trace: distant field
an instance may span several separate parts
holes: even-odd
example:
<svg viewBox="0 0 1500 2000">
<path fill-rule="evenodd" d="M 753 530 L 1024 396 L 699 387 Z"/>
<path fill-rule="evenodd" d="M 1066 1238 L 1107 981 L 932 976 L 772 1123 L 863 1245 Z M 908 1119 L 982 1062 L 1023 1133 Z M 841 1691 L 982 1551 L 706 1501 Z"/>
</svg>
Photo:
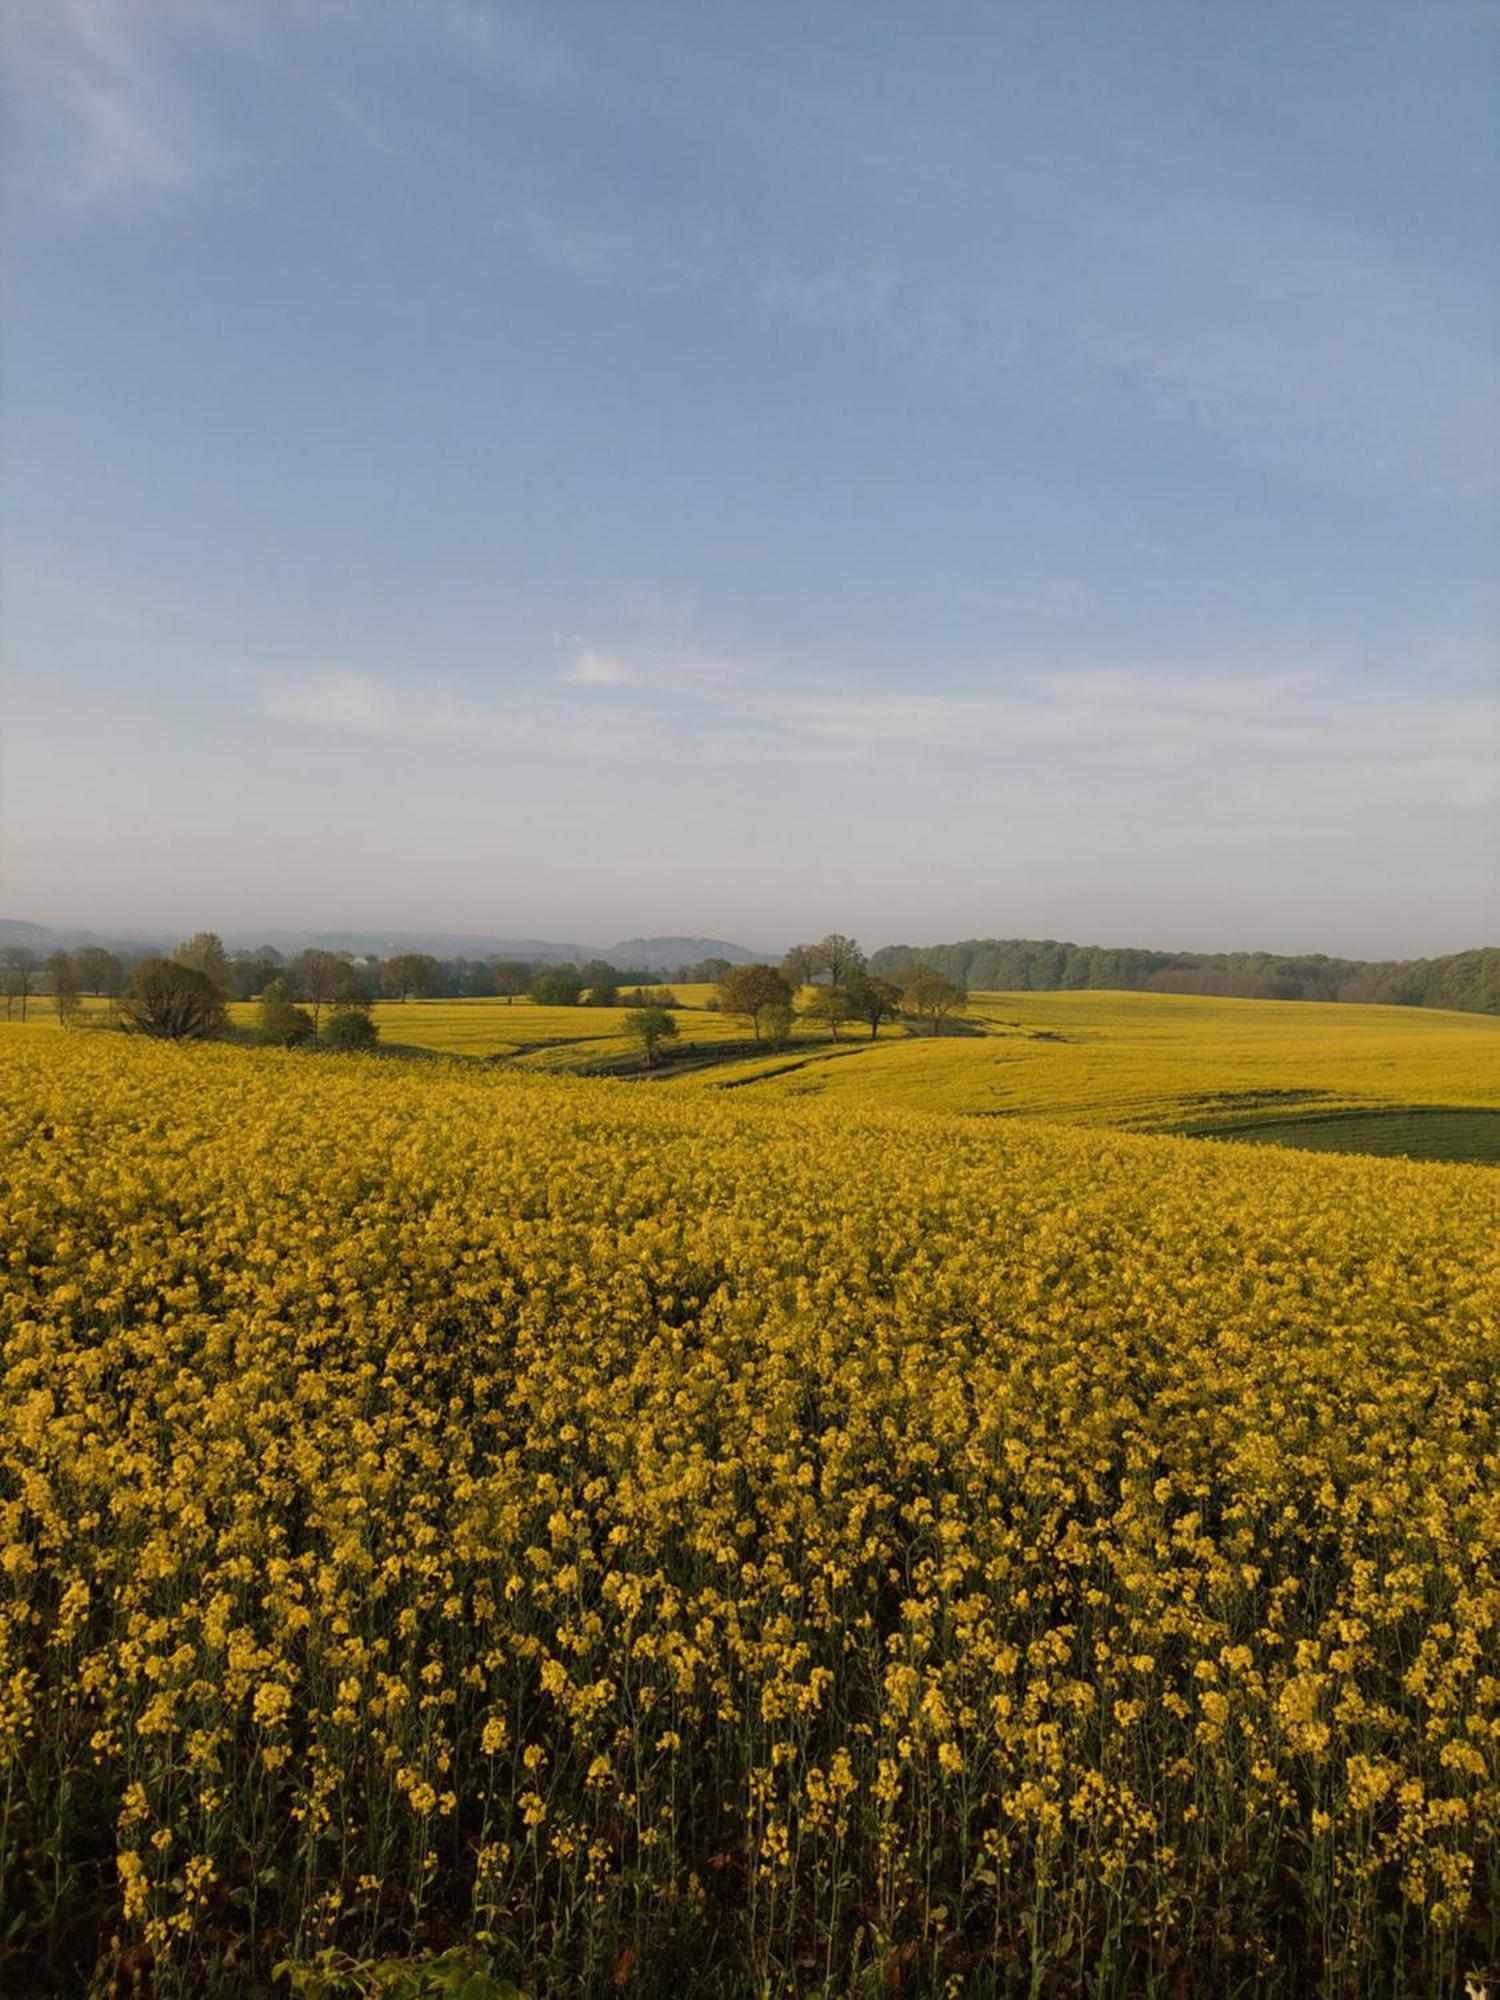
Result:
<svg viewBox="0 0 1500 2000">
<path fill-rule="evenodd" d="M 626 1009 L 579 1006 L 540 1006 L 527 999 L 480 998 L 377 1002 L 371 1010 L 385 1047 L 483 1059 L 513 1059 L 528 1067 L 588 1069 L 629 1061 L 634 1048 L 622 1031 Z M 683 1043 L 720 1045 L 750 1038 L 746 1026 L 705 1008 L 711 986 L 672 988 L 684 1005 L 678 1019 Z M 32 1001 L 25 1032 L 56 1032 L 57 1023 L 49 1000 Z M 231 1004 L 230 1020 L 237 1029 L 254 1030 L 258 1011 L 255 1002 Z M 108 1017 L 104 1002 L 86 1000 L 81 1015 L 85 1026 L 100 1026 Z M 0 1026 L 19 1032 L 23 1024 L 13 1020 Z"/>
<path fill-rule="evenodd" d="M 709 986 L 678 986 L 679 1042 L 652 1088 L 734 1088 L 758 1096 L 806 1098 L 980 1117 L 1036 1117 L 1076 1124 L 1437 1159 L 1494 1161 L 1500 1124 L 1500 1018 L 1435 1010 L 1096 992 L 972 995 L 967 1013 L 939 1038 L 892 1025 L 873 1043 L 864 1029 L 847 1030 L 838 1041 L 800 1024 L 784 1047 L 753 1049 L 746 1024 L 708 1009 Z M 473 999 L 379 1003 L 373 1011 L 385 1048 L 482 1059 L 525 1070 L 638 1076 L 639 1055 L 624 1031 L 624 1010 Z M 37 1002 L 25 1032 L 57 1032 L 49 1007 Z M 237 1026 L 253 1027 L 256 1009 L 247 1003 L 231 1010 Z"/>
<path fill-rule="evenodd" d="M 1434 1121 L 1431 1110 L 1500 1111 L 1500 1019 L 1426 1010 L 1126 994 L 973 995 L 965 1032 L 939 1038 L 911 1036 L 860 1049 L 852 1061 L 826 1050 L 790 1050 L 722 1067 L 713 1081 L 769 1094 L 888 1104 L 981 1117 L 1026 1116 L 1136 1130 L 1267 1139 L 1328 1149 L 1411 1153 L 1417 1157 L 1488 1158 L 1485 1123 Z M 1379 1122 L 1329 1115 L 1379 1111 Z M 1404 1124 L 1383 1115 L 1400 1109 Z"/>
</svg>

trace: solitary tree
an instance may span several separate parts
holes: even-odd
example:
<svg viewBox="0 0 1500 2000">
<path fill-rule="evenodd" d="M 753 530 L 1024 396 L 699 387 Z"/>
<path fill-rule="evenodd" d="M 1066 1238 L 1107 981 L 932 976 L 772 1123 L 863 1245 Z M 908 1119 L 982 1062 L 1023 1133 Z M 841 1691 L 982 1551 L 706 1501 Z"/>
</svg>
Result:
<svg viewBox="0 0 1500 2000">
<path fill-rule="evenodd" d="M 56 950 L 49 955 L 46 964 L 48 982 L 59 1022 L 64 1025 L 77 1013 L 79 1006 L 79 983 L 76 962 L 73 954 L 64 950 Z"/>
<path fill-rule="evenodd" d="M 219 934 L 201 931 L 178 946 L 172 956 L 175 962 L 203 973 L 222 996 L 227 997 L 231 989 L 232 977 L 229 959 Z"/>
<path fill-rule="evenodd" d="M 819 987 L 814 989 L 803 1010 L 804 1017 L 816 1026 L 827 1029 L 835 1040 L 839 1039 L 841 1028 L 855 1016 L 847 990 L 839 987 Z"/>
<path fill-rule="evenodd" d="M 22 945 L 10 945 L 0 952 L 0 972 L 3 976 L 8 1018 L 14 1005 L 19 1002 L 20 1020 L 26 1021 L 28 1001 L 34 988 L 40 962 L 38 955 L 32 948 Z"/>
<path fill-rule="evenodd" d="M 534 969 L 525 962 L 501 959 L 494 962 L 493 971 L 494 991 L 511 1003 L 516 995 L 527 991 Z"/>
<path fill-rule="evenodd" d="M 813 949 L 814 975 L 826 973 L 832 986 L 842 985 L 864 967 L 864 955 L 856 940 L 839 933 L 829 933 Z"/>
<path fill-rule="evenodd" d="M 748 1020 L 757 1043 L 768 1031 L 774 1033 L 773 1015 L 785 1013 L 789 1020 L 793 997 L 792 989 L 783 975 L 770 965 L 759 964 L 729 968 L 719 980 L 716 995 L 722 1011 L 740 1016 Z"/>
<path fill-rule="evenodd" d="M 967 1007 L 967 996 L 963 988 L 931 966 L 916 966 L 907 973 L 900 984 L 902 1010 L 929 1021 L 934 1036 L 940 1032 L 944 1023 Z"/>
<path fill-rule="evenodd" d="M 441 969 L 437 960 L 429 954 L 409 952 L 396 954 L 382 962 L 380 975 L 382 989 L 388 996 L 404 1003 L 409 996 L 428 997 L 436 991 L 441 979 Z"/>
<path fill-rule="evenodd" d="M 852 1015 L 869 1024 L 872 1040 L 877 1037 L 882 1022 L 896 1013 L 901 1005 L 901 993 L 893 983 L 866 973 L 860 973 L 848 982 L 842 992 L 850 1007 Z"/>
<path fill-rule="evenodd" d="M 657 1066 L 663 1044 L 678 1037 L 679 1031 L 677 1021 L 667 1008 L 659 1005 L 649 1004 L 632 1009 L 625 1015 L 624 1031 L 641 1045 L 647 1067 Z"/>
<path fill-rule="evenodd" d="M 157 958 L 139 965 L 120 1007 L 125 1027 L 158 1040 L 202 1039 L 221 1031 L 225 1020 L 225 1000 L 205 973 L 172 960 Z"/>
<path fill-rule="evenodd" d="M 293 1002 L 285 979 L 275 979 L 267 984 L 261 995 L 258 1008 L 258 1027 L 263 1038 L 273 1044 L 287 1047 L 300 1045 L 314 1039 L 315 1031 L 312 1015 Z"/>
<path fill-rule="evenodd" d="M 352 966 L 347 956 L 319 948 L 310 948 L 299 954 L 290 967 L 290 973 L 301 998 L 311 1007 L 315 1039 L 319 1031 L 322 1009 L 329 1003 L 354 997 L 357 989 Z"/>
</svg>

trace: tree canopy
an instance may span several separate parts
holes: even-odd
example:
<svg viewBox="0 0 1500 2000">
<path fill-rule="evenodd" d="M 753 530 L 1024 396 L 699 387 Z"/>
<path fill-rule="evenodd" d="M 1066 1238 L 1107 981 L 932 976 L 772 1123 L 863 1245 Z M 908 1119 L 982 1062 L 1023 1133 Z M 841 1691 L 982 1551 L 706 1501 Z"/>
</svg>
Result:
<svg viewBox="0 0 1500 2000">
<path fill-rule="evenodd" d="M 137 969 L 121 1005 L 122 1020 L 129 1029 L 151 1038 L 170 1040 L 204 1039 L 220 1032 L 225 1025 L 226 1011 L 224 996 L 205 972 L 171 959 L 146 960 Z"/>
</svg>

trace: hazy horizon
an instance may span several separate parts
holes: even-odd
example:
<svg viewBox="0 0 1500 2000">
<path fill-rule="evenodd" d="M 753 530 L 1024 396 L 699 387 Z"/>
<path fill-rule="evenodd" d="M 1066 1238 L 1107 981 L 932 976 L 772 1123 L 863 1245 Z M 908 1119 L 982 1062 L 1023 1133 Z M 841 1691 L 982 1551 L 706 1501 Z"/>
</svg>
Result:
<svg viewBox="0 0 1500 2000">
<path fill-rule="evenodd" d="M 144 931 L 442 931 L 600 943 L 676 931 L 769 947 L 838 927 L 872 944 L 1002 936 L 1185 949 L 1432 957 L 1499 937 L 1500 287 L 1494 195 L 1500 180 L 1500 6 L 1221 10 L 1162 5 L 710 10 L 387 0 L 367 8 L 20 0 L 5 11 L 3 454 L 0 458 L 0 909 L 36 924 Z"/>
<path fill-rule="evenodd" d="M 483 948 L 535 946 L 609 950 L 630 942 L 697 945 L 709 957 L 714 946 L 726 944 L 776 960 L 795 944 L 814 942 L 837 926 L 822 921 L 797 931 L 760 936 L 733 935 L 726 930 L 675 930 L 658 927 L 608 928 L 579 933 L 555 927 L 524 931 L 501 925 L 479 927 L 369 923 L 312 925 L 216 923 L 209 919 L 130 925 L 82 919 L 65 923 L 0 910 L 0 924 L 21 923 L 67 935 L 80 934 L 123 943 L 176 945 L 203 931 L 214 931 L 234 950 L 282 940 L 340 945 L 349 938 L 380 939 L 394 949 L 441 940 Z M 972 928 L 942 936 L 922 934 L 900 935 L 873 925 L 851 932 L 867 954 L 887 946 L 934 947 L 977 941 L 1053 941 L 1085 948 L 1174 952 L 1190 954 L 1253 953 L 1290 957 L 1313 954 L 1379 963 L 1445 956 L 1494 946 L 1478 937 L 1440 952 L 1347 951 L 1315 942 L 1292 944 L 1265 938 L 1204 942 L 1179 938 L 1076 935 L 1061 929 L 1027 933 Z"/>
</svg>

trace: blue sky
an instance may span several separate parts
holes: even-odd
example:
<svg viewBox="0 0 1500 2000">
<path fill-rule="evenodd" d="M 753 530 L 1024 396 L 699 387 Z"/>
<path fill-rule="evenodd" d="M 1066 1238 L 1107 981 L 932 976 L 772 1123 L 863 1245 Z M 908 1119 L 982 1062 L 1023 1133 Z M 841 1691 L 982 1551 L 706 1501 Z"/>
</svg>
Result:
<svg viewBox="0 0 1500 2000">
<path fill-rule="evenodd" d="M 707 932 L 771 946 L 837 926 L 875 942 L 985 934 L 1394 954 L 1448 950 L 1497 936 L 1497 531 L 1500 527 L 1500 7 L 1493 5 L 626 5 L 515 7 L 478 0 L 10 1 L 5 13 L 4 314 L 0 327 L 4 913 L 73 924 L 439 928 L 605 940 L 638 932 Z"/>
</svg>

